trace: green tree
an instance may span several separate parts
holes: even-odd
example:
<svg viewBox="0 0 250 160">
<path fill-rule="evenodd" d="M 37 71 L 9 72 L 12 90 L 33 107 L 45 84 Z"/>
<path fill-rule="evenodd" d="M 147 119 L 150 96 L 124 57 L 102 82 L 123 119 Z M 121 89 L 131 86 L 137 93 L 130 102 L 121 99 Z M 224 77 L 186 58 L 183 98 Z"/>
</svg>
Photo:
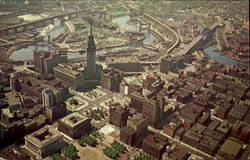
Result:
<svg viewBox="0 0 250 160">
<path fill-rule="evenodd" d="M 56 153 L 54 154 L 50 157 L 54 160 L 66 160 L 66 158 L 61 155 L 62 154 Z"/>
<path fill-rule="evenodd" d="M 106 147 L 102 150 L 104 154 L 113 159 L 115 159 L 117 156 L 118 154 L 119 153 L 113 150 L 109 147 Z"/>
<path fill-rule="evenodd" d="M 133 158 L 135 160 L 155 160 L 153 157 L 141 151 L 140 152 L 136 154 Z"/>
<path fill-rule="evenodd" d="M 61 151 L 63 155 L 71 160 L 76 160 L 78 158 L 78 154 L 76 148 L 73 144 L 70 144 L 66 146 L 61 150 L 63 151 Z"/>
<path fill-rule="evenodd" d="M 90 145 L 91 146 L 95 146 L 97 144 L 97 140 L 94 138 L 90 136 L 86 135 L 82 137 L 80 137 L 82 138 L 78 140 L 79 145 L 84 146 L 84 144 Z"/>
<path fill-rule="evenodd" d="M 120 143 L 115 140 L 111 143 L 111 147 L 117 151 L 119 152 L 123 152 L 126 148 L 124 145 Z"/>
</svg>

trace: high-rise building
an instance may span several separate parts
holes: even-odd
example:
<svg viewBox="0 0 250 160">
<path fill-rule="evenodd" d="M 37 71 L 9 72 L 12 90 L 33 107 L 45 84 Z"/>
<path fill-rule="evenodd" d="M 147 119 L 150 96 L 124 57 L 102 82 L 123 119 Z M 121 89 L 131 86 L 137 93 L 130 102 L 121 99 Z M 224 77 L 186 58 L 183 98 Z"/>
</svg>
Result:
<svg viewBox="0 0 250 160">
<path fill-rule="evenodd" d="M 46 57 L 49 57 L 50 53 L 51 52 L 45 51 L 39 51 L 35 50 L 33 53 L 34 59 L 34 68 L 39 72 L 42 74 L 44 73 L 44 64 L 43 62 Z"/>
<path fill-rule="evenodd" d="M 47 74 L 51 74 L 55 73 L 53 71 L 53 67 L 57 66 L 60 63 L 66 62 L 68 61 L 67 56 L 68 55 L 62 55 L 57 53 L 55 54 L 51 54 L 51 56 L 45 59 L 44 62 L 44 73 Z"/>
<path fill-rule="evenodd" d="M 148 128 L 148 118 L 144 116 L 140 113 L 137 113 L 132 116 L 134 117 L 129 117 L 128 121 L 127 122 L 127 126 L 121 128 L 120 133 L 120 140 L 125 143 L 132 146 L 137 145 L 140 143 L 147 134 Z"/>
<path fill-rule="evenodd" d="M 148 117 L 149 125 L 155 128 L 159 126 L 164 117 L 164 113 L 165 99 L 163 98 L 150 98 L 152 99 L 145 98 L 144 101 L 143 106 L 143 110 L 142 112 L 144 116 Z"/>
<path fill-rule="evenodd" d="M 157 97 L 155 96 L 151 98 L 146 97 L 141 94 L 135 92 L 131 94 L 131 107 L 133 108 L 144 115 L 144 116 L 148 117 L 149 125 L 155 128 L 159 126 L 160 122 L 162 121 L 164 117 L 164 113 L 165 99 L 162 97 Z"/>
<path fill-rule="evenodd" d="M 87 64 L 85 65 L 78 66 L 75 64 L 59 64 L 58 66 L 54 67 L 54 74 L 56 78 L 57 79 L 61 81 L 67 86 L 75 90 L 86 90 L 95 88 L 96 86 L 100 84 L 101 77 L 102 67 L 101 65 L 96 64 L 96 48 L 92 31 L 92 27 L 91 26 L 90 30 L 87 43 L 88 43 L 87 50 Z"/>
<path fill-rule="evenodd" d="M 166 57 L 161 59 L 160 72 L 165 73 L 167 74 L 170 70 L 172 72 L 176 72 L 179 70 L 177 69 L 184 68 L 185 64 L 184 66 L 184 62 L 185 56 L 184 55 L 180 55 L 176 57 Z"/>
<path fill-rule="evenodd" d="M 89 79 L 96 78 L 94 73 L 96 73 L 96 48 L 94 40 L 94 38 L 92 30 L 92 26 L 90 26 L 89 37 L 88 35 L 87 45 L 88 43 L 87 50 L 87 76 Z"/>
<path fill-rule="evenodd" d="M 101 86 L 106 89 L 111 91 L 118 92 L 119 92 L 121 79 L 122 78 L 121 74 L 117 71 L 112 69 L 107 69 L 105 70 L 104 70 L 101 76 Z"/>
<path fill-rule="evenodd" d="M 118 104 L 114 106 L 110 106 L 109 113 L 110 113 L 109 117 L 109 121 L 112 125 L 113 124 L 118 127 L 121 128 L 125 126 L 126 126 L 129 113 L 129 109 L 125 106 L 123 106 Z"/>
<path fill-rule="evenodd" d="M 42 102 L 44 107 L 47 107 L 54 106 L 55 102 L 54 95 L 50 88 L 47 88 L 43 90 L 42 93 Z"/>
<path fill-rule="evenodd" d="M 62 55 L 58 53 L 53 53 L 50 51 L 39 51 L 35 50 L 33 55 L 34 57 L 34 66 L 35 68 L 39 73 L 48 75 L 49 74 L 53 74 L 53 67 L 57 66 L 60 63 L 67 62 L 67 55 Z"/>
</svg>

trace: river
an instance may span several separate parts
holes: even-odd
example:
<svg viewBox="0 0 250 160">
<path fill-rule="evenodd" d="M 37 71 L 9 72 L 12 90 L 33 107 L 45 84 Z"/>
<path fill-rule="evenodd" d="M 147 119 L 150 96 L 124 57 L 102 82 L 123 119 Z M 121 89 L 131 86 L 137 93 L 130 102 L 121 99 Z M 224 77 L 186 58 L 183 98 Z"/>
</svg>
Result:
<svg viewBox="0 0 250 160">
<path fill-rule="evenodd" d="M 208 56 L 215 61 L 225 64 L 231 65 L 246 64 L 248 63 L 241 62 L 237 60 L 231 58 L 223 55 L 217 52 L 215 48 L 211 46 L 203 50 L 206 56 Z"/>
<path fill-rule="evenodd" d="M 217 52 L 215 48 L 211 46 L 205 49 L 204 48 L 204 53 L 211 58 L 216 61 L 222 63 L 230 65 L 244 64 L 244 63 L 229 57 L 224 56 Z M 16 60 L 33 60 L 33 52 L 37 46 L 33 45 L 29 45 L 28 47 L 24 48 L 22 48 L 13 52 L 10 56 L 11 59 Z M 130 16 L 126 15 L 128 16 L 125 16 L 119 17 L 113 20 L 116 23 L 122 27 L 126 29 L 137 31 L 139 30 L 139 27 L 128 24 L 129 19 L 130 21 Z M 48 41 L 48 35 L 50 35 L 51 39 L 55 37 L 64 31 L 64 25 L 60 23 L 60 21 L 56 19 L 54 23 L 55 24 L 55 28 L 48 34 L 44 37 L 44 41 Z M 156 37 L 152 34 L 147 32 L 149 31 L 145 30 L 146 29 L 142 30 L 143 31 L 146 37 L 143 41 L 142 44 L 147 45 L 149 45 L 153 43 L 156 39 Z M 68 53 L 68 59 L 76 58 L 80 58 L 86 55 L 87 54 L 81 54 L 78 52 L 72 52 Z M 110 49 L 110 51 L 116 51 L 129 48 L 136 48 L 139 46 L 133 46 L 127 45 L 129 46 L 118 47 Z M 50 48 L 47 46 L 43 46 L 37 45 L 38 50 L 47 50 Z M 105 51 L 103 50 L 97 50 L 97 55 L 102 53 Z M 45 17 L 50 15 L 44 14 L 40 15 Z"/>
<path fill-rule="evenodd" d="M 16 60 L 33 60 L 33 51 L 35 50 L 36 46 L 34 45 L 29 45 L 28 47 L 24 48 L 22 48 L 13 52 L 10 56 L 11 59 Z M 51 39 L 54 37 L 55 37 L 64 31 L 64 25 L 60 24 L 60 21 L 56 19 L 54 23 L 55 24 L 55 28 L 48 34 L 44 37 L 43 41 L 48 41 L 48 35 L 50 35 Z M 127 22 L 131 19 L 130 18 L 129 16 L 124 16 L 114 19 L 114 22 L 121 26 L 125 26 L 129 29 L 135 30 L 135 31 L 139 30 L 139 28 L 128 24 Z M 155 41 L 156 37 L 149 33 L 145 30 L 141 30 L 145 33 L 146 38 L 144 39 L 142 43 L 146 45 L 150 45 L 151 44 Z M 81 54 L 78 52 L 71 52 L 67 54 L 69 59 L 75 58 L 79 58 L 85 56 L 85 54 Z M 110 49 L 110 51 L 117 51 L 129 48 L 135 48 L 135 46 L 131 46 L 130 45 L 126 46 L 118 47 Z M 41 45 L 37 45 L 37 49 L 40 50 L 47 50 L 50 48 L 47 46 Z M 97 55 L 102 53 L 105 51 L 101 50 L 97 50 Z M 44 14 L 40 16 L 43 16 L 45 17 L 49 15 L 45 14 Z"/>
<path fill-rule="evenodd" d="M 33 51 L 37 48 L 39 50 L 43 50 L 48 51 L 49 49 L 49 47 L 45 45 L 30 45 L 24 48 L 19 49 L 13 52 L 9 57 L 14 60 L 18 61 L 29 60 L 33 60 Z M 51 31 L 43 38 L 44 41 L 48 41 L 48 37 L 50 34 L 51 40 L 54 36 L 55 37 L 64 31 L 64 25 L 60 23 L 60 22 L 57 18 L 56 20 L 55 18 L 54 23 L 55 28 Z M 50 15 L 43 13 L 39 15 L 42 17 L 47 17 Z"/>
</svg>

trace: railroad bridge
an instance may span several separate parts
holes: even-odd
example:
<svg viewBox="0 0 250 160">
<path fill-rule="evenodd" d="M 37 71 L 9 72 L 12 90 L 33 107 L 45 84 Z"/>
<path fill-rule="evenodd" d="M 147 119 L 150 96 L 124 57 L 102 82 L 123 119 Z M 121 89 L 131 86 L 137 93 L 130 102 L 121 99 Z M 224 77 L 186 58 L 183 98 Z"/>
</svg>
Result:
<svg viewBox="0 0 250 160">
<path fill-rule="evenodd" d="M 49 24 L 54 24 L 54 20 L 57 19 L 58 19 L 62 22 L 63 22 L 76 17 L 82 12 L 84 12 L 87 10 L 80 10 L 78 11 L 71 12 L 65 13 L 63 13 L 48 17 L 43 18 L 30 22 L 23 23 L 21 24 L 15 25 L 8 27 L 0 29 L 0 35 L 14 34 L 15 33 L 24 31 L 28 29 L 32 29 L 39 28 L 43 27 Z"/>
</svg>

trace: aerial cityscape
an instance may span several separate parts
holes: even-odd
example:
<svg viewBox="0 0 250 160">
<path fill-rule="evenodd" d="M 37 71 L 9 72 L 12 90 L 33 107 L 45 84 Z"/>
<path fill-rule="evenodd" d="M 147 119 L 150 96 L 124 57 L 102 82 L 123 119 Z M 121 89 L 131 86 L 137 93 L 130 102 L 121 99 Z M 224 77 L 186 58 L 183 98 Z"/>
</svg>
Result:
<svg viewBox="0 0 250 160">
<path fill-rule="evenodd" d="M 142 160 L 250 160 L 250 78 L 249 29 L 249 0 L 230 1 L 160 0 L 135 0 L 131 1 L 121 0 L 0 0 L 0 160 Z"/>
</svg>

